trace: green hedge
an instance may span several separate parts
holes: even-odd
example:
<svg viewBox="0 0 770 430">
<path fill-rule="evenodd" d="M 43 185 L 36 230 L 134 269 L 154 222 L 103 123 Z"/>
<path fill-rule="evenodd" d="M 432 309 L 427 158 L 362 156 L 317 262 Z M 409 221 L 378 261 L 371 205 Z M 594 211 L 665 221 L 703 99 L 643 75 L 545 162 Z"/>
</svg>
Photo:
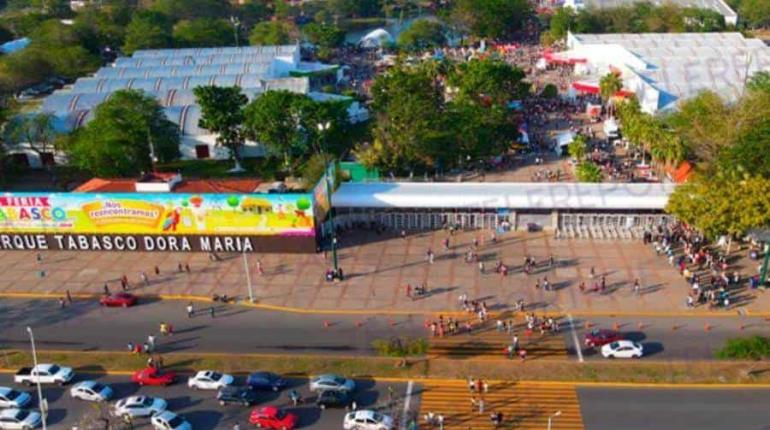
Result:
<svg viewBox="0 0 770 430">
<path fill-rule="evenodd" d="M 726 342 L 725 346 L 716 353 L 717 358 L 724 359 L 743 359 L 759 360 L 770 357 L 770 338 L 762 336 L 753 336 L 746 338 L 738 338 L 730 339 Z"/>
</svg>

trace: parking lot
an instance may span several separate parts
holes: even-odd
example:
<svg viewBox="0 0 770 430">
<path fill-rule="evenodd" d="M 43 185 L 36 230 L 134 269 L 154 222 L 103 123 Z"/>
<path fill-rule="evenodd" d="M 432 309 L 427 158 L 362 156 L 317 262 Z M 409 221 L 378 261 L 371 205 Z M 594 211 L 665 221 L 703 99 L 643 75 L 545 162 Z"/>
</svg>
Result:
<svg viewBox="0 0 770 430">
<path fill-rule="evenodd" d="M 323 411 L 312 403 L 314 397 L 308 390 L 307 379 L 290 379 L 290 387 L 280 393 L 260 392 L 260 401 L 256 406 L 248 408 L 234 405 L 220 406 L 215 397 L 216 391 L 195 391 L 187 387 L 185 376 L 180 381 L 168 387 L 141 387 L 131 382 L 129 376 L 76 375 L 75 382 L 90 379 L 109 384 L 115 392 L 115 396 L 109 407 L 117 400 L 134 395 L 145 395 L 163 398 L 168 402 L 169 410 L 181 415 L 189 421 L 195 430 L 229 429 L 238 422 L 243 429 L 248 428 L 249 413 L 255 408 L 268 405 L 278 406 L 298 415 L 299 421 L 298 428 L 327 429 L 341 429 L 345 409 L 328 409 Z M 420 389 L 416 384 L 412 386 L 411 392 L 407 393 L 408 384 L 380 382 L 369 379 L 356 379 L 357 387 L 354 398 L 359 409 L 374 409 L 392 416 L 397 426 L 402 423 L 405 411 L 419 411 L 419 403 L 412 393 L 418 393 Z M 85 429 L 84 415 L 96 420 L 99 413 L 98 408 L 87 402 L 72 399 L 69 393 L 72 383 L 64 387 L 52 386 L 43 386 L 43 393 L 49 404 L 48 427 L 54 429 L 72 429 L 75 425 Z M 13 383 L 12 374 L 0 375 L 0 385 L 21 389 L 30 393 L 36 399 L 35 388 L 22 387 Z M 296 389 L 306 401 L 293 408 L 287 394 L 289 389 Z M 149 419 L 138 419 L 134 424 L 135 429 L 150 429 Z M 389 401 L 388 386 L 393 388 L 393 402 Z M 243 384 L 245 377 L 241 376 L 235 378 L 237 384 Z"/>
</svg>

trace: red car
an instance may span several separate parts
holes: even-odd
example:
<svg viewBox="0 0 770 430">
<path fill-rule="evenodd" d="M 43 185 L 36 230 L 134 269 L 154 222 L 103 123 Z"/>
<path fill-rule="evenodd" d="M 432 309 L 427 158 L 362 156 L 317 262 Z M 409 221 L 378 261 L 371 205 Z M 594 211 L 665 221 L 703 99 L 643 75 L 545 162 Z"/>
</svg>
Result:
<svg viewBox="0 0 770 430">
<path fill-rule="evenodd" d="M 253 410 L 248 421 L 256 427 L 278 430 L 291 430 L 295 428 L 298 420 L 296 415 L 272 406 L 268 406 Z"/>
<path fill-rule="evenodd" d="M 134 306 L 137 302 L 137 297 L 129 293 L 122 292 L 109 295 L 105 295 L 100 299 L 100 303 L 102 306 L 113 307 L 127 307 Z"/>
<path fill-rule="evenodd" d="M 136 372 L 132 376 L 132 381 L 142 386 L 144 385 L 153 386 L 166 386 L 172 384 L 176 379 L 176 373 L 167 371 L 160 371 L 152 367 L 148 367 L 144 369 Z"/>
<path fill-rule="evenodd" d="M 604 329 L 595 329 L 590 332 L 585 334 L 585 345 L 590 348 L 596 347 L 600 347 L 607 344 L 621 340 L 623 340 L 622 334 L 616 331 Z"/>
</svg>

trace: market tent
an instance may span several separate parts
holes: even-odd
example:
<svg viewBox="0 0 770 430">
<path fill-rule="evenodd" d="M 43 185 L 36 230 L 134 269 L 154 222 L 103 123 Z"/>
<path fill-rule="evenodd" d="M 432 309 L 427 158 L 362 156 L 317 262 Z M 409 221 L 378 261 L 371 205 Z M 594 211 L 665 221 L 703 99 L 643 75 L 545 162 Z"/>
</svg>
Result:
<svg viewBox="0 0 770 430">
<path fill-rule="evenodd" d="M 379 28 L 372 31 L 361 38 L 358 43 L 360 47 L 367 48 L 378 48 L 384 45 L 390 44 L 394 43 L 394 39 L 391 34 L 384 29 Z"/>
</svg>

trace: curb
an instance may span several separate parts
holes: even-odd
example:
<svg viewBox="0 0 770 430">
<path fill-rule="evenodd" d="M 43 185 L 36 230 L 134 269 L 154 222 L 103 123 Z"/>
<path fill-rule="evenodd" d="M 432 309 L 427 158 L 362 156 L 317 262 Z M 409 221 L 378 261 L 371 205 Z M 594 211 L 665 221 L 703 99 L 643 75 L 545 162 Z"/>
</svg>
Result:
<svg viewBox="0 0 770 430">
<path fill-rule="evenodd" d="M 755 318 L 770 318 L 770 312 L 758 312 L 746 310 L 744 316 L 737 312 L 729 312 L 711 313 L 697 310 L 691 311 L 632 312 L 588 311 L 572 311 L 566 310 L 562 312 L 550 311 L 534 313 L 547 317 L 561 317 L 567 312 L 574 317 L 587 318 L 742 318 L 750 317 Z M 241 306 L 270 311 L 289 313 L 315 315 L 380 315 L 403 316 L 426 315 L 463 316 L 469 315 L 465 312 L 454 310 L 432 310 L 416 311 L 388 309 L 310 309 L 260 303 L 250 303 L 246 301 L 241 301 L 234 304 Z M 139 298 L 179 301 L 212 302 L 211 297 L 195 295 L 165 294 L 137 294 Z M 52 293 L 0 292 L 0 298 L 17 299 L 58 299 L 62 297 L 62 293 Z M 102 294 L 72 293 L 71 297 L 81 299 L 98 299 Z"/>
</svg>

